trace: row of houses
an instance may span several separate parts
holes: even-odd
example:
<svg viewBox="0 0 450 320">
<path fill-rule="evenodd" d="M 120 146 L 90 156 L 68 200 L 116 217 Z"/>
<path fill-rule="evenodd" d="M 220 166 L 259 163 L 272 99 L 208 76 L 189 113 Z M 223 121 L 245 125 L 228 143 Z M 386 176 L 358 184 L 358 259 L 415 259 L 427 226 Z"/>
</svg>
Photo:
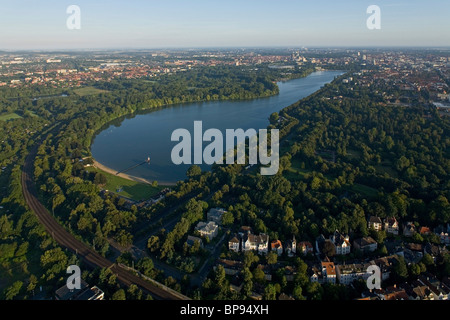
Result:
<svg viewBox="0 0 450 320">
<path fill-rule="evenodd" d="M 408 237 L 412 237 L 415 233 L 419 233 L 421 235 L 428 235 L 434 233 L 440 238 L 441 244 L 450 245 L 450 224 L 447 224 L 447 226 L 440 226 L 436 227 L 433 231 L 427 226 L 422 226 L 418 229 L 415 224 L 411 222 L 407 222 L 403 225 L 402 232 L 403 236 Z M 399 235 L 400 231 L 400 224 L 395 217 L 390 217 L 386 218 L 382 221 L 380 217 L 374 216 L 370 216 L 368 220 L 368 227 L 373 229 L 377 231 L 385 230 L 387 234 Z"/>
<path fill-rule="evenodd" d="M 450 300 L 450 279 L 446 276 L 441 282 L 432 274 L 427 273 L 419 276 L 418 279 L 408 282 L 407 282 L 385 288 L 377 289 L 370 292 L 363 293 L 363 298 L 359 300 Z"/>
<path fill-rule="evenodd" d="M 269 236 L 263 233 L 258 235 L 253 234 L 251 227 L 243 226 L 237 234 L 236 234 L 229 240 L 228 245 L 229 250 L 237 253 L 238 252 L 255 251 L 259 254 L 266 254 L 270 251 L 276 252 L 279 257 L 285 252 L 290 257 L 295 256 L 298 251 L 304 254 L 313 253 L 313 247 L 311 243 L 306 241 L 297 243 L 295 236 L 290 240 L 286 241 L 284 245 L 280 239 L 274 240 L 269 243 Z"/>
<path fill-rule="evenodd" d="M 384 281 L 389 279 L 392 268 L 399 257 L 395 255 L 385 257 L 376 259 L 366 262 L 343 264 L 336 264 L 327 258 L 319 264 L 312 265 L 309 269 L 310 281 L 313 282 L 317 282 L 321 284 L 326 283 L 338 283 L 348 285 L 354 281 L 360 279 L 367 280 L 374 273 L 368 270 L 371 265 L 378 266 L 381 272 L 381 280 Z"/>
</svg>

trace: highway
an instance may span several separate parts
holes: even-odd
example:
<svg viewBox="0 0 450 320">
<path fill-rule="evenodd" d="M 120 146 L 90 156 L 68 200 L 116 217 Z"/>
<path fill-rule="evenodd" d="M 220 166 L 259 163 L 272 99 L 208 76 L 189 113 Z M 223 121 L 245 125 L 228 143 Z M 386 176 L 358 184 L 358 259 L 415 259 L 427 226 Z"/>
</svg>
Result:
<svg viewBox="0 0 450 320">
<path fill-rule="evenodd" d="M 120 267 L 99 254 L 82 242 L 77 239 L 55 220 L 50 213 L 39 200 L 37 196 L 36 187 L 32 178 L 34 160 L 36 156 L 39 145 L 38 143 L 30 151 L 25 160 L 22 175 L 22 189 L 26 202 L 29 207 L 36 215 L 47 231 L 59 245 L 77 254 L 85 263 L 93 268 L 110 268 L 113 273 L 117 275 L 118 281 L 127 286 L 134 284 L 141 288 L 144 292 L 148 292 L 155 300 L 189 300 L 189 298 L 177 292 L 157 286 L 139 277 Z"/>
</svg>

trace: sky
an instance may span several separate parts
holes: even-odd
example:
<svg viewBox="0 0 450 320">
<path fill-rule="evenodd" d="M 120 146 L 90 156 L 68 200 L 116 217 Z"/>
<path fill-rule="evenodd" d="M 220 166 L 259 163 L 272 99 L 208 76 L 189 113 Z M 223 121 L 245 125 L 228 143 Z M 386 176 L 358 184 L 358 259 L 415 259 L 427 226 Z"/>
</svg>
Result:
<svg viewBox="0 0 450 320">
<path fill-rule="evenodd" d="M 305 0 L 143 0 L 69 0 L 0 0 L 0 50 L 89 49 L 126 49 L 229 47 L 361 47 L 408 46 L 439 47 L 450 46 L 450 1 L 446 0 Z M 369 5 L 379 5 L 381 12 L 381 30 L 368 30 L 366 23 L 370 15 L 366 12 Z M 66 11 L 71 4 L 80 7 L 80 29 L 70 30 L 65 23 L 70 15 Z"/>
</svg>

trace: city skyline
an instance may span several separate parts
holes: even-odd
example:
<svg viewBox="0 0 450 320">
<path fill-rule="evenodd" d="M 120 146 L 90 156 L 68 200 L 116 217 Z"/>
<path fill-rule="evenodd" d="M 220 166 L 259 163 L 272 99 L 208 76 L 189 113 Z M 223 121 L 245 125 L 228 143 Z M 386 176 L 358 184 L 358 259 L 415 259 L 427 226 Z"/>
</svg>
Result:
<svg viewBox="0 0 450 320">
<path fill-rule="evenodd" d="M 0 50 L 118 49 L 196 48 L 249 47 L 438 47 L 450 46 L 450 35 L 446 32 L 450 27 L 450 22 L 445 18 L 450 9 L 450 4 L 433 0 L 425 2 L 400 0 L 393 3 L 386 1 L 347 1 L 344 5 L 326 1 L 317 1 L 313 3 L 302 1 L 229 1 L 225 2 L 200 0 L 192 2 L 173 0 L 160 2 L 154 1 L 142 2 L 98 1 L 94 3 L 86 1 L 53 1 L 38 2 L 31 1 L 1 1 L 0 28 L 5 31 L 0 37 Z M 369 6 L 375 4 L 381 8 L 381 30 L 369 30 L 365 24 L 370 15 L 366 11 Z M 65 24 L 69 16 L 66 11 L 71 4 L 81 8 L 81 30 L 69 30 Z"/>
</svg>

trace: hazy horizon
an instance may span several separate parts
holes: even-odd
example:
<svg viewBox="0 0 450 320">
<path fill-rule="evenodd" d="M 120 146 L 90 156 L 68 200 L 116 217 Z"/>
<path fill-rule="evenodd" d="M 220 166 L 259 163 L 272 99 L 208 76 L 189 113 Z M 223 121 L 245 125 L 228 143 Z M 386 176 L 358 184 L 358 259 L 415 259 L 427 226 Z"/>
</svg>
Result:
<svg viewBox="0 0 450 320">
<path fill-rule="evenodd" d="M 85 0 L 69 1 L 48 0 L 39 2 L 29 0 L 1 1 L 0 28 L 5 31 L 0 35 L 0 50 L 16 51 L 29 50 L 47 51 L 52 50 L 95 50 L 200 48 L 309 47 L 446 47 L 450 46 L 450 22 L 447 17 L 450 10 L 450 2 L 444 3 L 436 0 L 426 1 L 414 1 L 399 0 L 394 3 L 385 0 L 371 1 L 350 0 L 343 4 L 325 0 L 311 1 L 270 1 L 264 0 L 230 1 L 200 0 L 187 2 L 179 0 L 157 1 L 89 1 Z M 365 24 L 370 15 L 365 10 L 374 3 L 381 8 L 381 30 L 369 30 Z M 81 10 L 81 29 L 69 30 L 65 24 L 70 15 L 66 11 L 70 5 L 77 5 Z"/>
</svg>

